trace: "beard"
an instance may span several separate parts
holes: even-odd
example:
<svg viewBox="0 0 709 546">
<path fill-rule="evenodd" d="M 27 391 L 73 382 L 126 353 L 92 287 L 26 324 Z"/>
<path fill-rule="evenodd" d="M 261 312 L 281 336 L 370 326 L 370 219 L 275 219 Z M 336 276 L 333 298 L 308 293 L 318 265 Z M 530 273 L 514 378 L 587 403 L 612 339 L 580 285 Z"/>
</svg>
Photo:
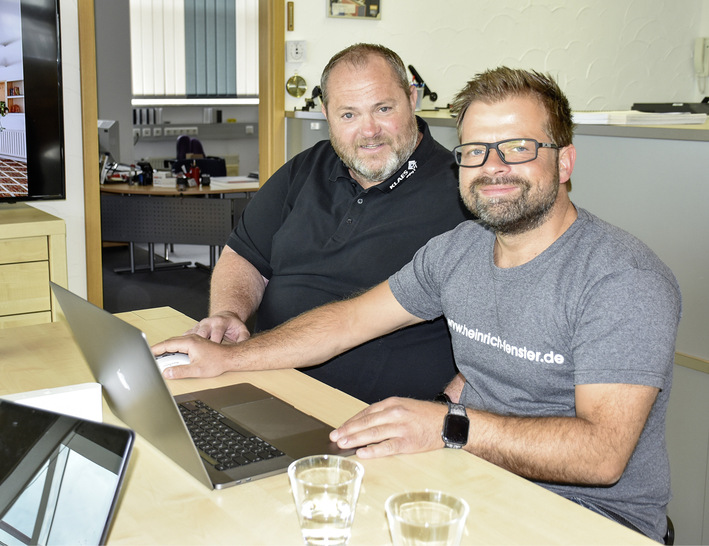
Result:
<svg viewBox="0 0 709 546">
<path fill-rule="evenodd" d="M 395 173 L 408 159 L 415 149 L 418 141 L 418 129 L 416 121 L 412 119 L 403 129 L 397 138 L 388 136 L 383 136 L 371 139 L 359 139 L 352 145 L 342 142 L 330 131 L 330 141 L 335 151 L 350 171 L 369 182 L 378 183 L 387 179 Z M 391 151 L 382 163 L 377 159 L 364 159 L 358 156 L 358 151 L 360 147 L 369 145 L 384 145 L 389 147 Z"/>
<path fill-rule="evenodd" d="M 524 178 L 513 176 L 493 179 L 486 176 L 481 176 L 473 179 L 465 192 L 461 186 L 461 196 L 467 208 L 479 219 L 481 224 L 491 229 L 497 233 L 511 235 L 520 234 L 531 230 L 541 225 L 548 216 L 556 200 L 560 185 L 558 168 L 553 175 L 552 184 L 547 187 L 540 187 L 532 195 L 532 184 Z M 476 190 L 483 185 L 513 185 L 521 188 L 521 196 L 509 199 L 501 197 L 485 200 L 480 197 Z"/>
</svg>

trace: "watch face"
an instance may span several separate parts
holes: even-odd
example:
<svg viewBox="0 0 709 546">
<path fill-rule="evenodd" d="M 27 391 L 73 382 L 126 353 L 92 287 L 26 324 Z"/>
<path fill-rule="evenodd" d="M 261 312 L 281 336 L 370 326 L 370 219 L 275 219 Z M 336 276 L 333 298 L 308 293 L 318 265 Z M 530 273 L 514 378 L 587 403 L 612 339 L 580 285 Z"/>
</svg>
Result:
<svg viewBox="0 0 709 546">
<path fill-rule="evenodd" d="M 469 427 L 469 420 L 466 416 L 451 414 L 447 414 L 444 425 L 444 440 L 447 442 L 460 445 L 464 445 L 467 443 Z"/>
</svg>

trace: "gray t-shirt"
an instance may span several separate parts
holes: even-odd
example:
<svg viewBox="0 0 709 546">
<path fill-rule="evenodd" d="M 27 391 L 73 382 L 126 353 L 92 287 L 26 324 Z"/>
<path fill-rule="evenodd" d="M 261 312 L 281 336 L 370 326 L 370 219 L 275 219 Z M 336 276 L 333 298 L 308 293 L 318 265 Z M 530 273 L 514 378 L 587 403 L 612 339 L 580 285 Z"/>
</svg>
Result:
<svg viewBox="0 0 709 546">
<path fill-rule="evenodd" d="M 451 231 L 431 240 L 405 267 L 388 280 L 394 295 L 405 309 L 419 318 L 429 320 L 444 314 L 450 330 L 456 363 L 466 379 L 461 400 L 466 406 L 503 415 L 530 416 L 575 416 L 574 386 L 578 384 L 619 383 L 646 385 L 661 389 L 636 448 L 621 479 L 612 487 L 589 487 L 544 483 L 540 485 L 568 498 L 576 497 L 621 515 L 650 536 L 660 541 L 664 532 L 666 507 L 670 499 L 670 475 L 664 435 L 665 417 L 671 384 L 676 332 L 681 312 L 680 289 L 671 271 L 638 239 L 579 208 L 577 221 L 555 242 L 532 261 L 514 268 L 500 269 L 493 263 L 494 234 L 472 222 L 466 222 Z"/>
</svg>

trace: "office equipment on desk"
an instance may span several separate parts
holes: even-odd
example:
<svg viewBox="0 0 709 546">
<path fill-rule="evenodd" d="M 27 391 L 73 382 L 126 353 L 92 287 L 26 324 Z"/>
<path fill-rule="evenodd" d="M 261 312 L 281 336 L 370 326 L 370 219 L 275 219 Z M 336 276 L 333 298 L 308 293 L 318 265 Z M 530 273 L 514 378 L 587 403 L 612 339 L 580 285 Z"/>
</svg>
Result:
<svg viewBox="0 0 709 546">
<path fill-rule="evenodd" d="M 433 92 L 420 75 L 417 71 L 412 65 L 408 65 L 408 68 L 411 73 L 413 77 L 414 82 L 417 86 L 421 86 L 423 89 L 423 97 L 429 96 L 431 102 L 435 102 L 437 99 L 437 93 Z"/>
<path fill-rule="evenodd" d="M 214 177 L 221 177 L 227 175 L 227 170 L 225 158 L 215 157 L 201 157 L 203 158 L 185 159 L 177 159 L 172 161 L 168 161 L 170 169 L 174 172 L 180 172 L 184 166 L 188 171 L 194 166 L 198 167 L 201 173 L 207 173 Z"/>
<path fill-rule="evenodd" d="M 709 97 L 705 97 L 702 102 L 698 103 L 679 102 L 665 103 L 634 103 L 630 109 L 642 112 L 659 113 L 696 113 L 709 114 Z"/>
<path fill-rule="evenodd" d="M 213 190 L 244 190 L 242 191 L 251 190 L 258 190 L 259 186 L 259 180 L 250 176 L 226 176 L 224 177 L 211 177 L 210 185 Z"/>
<path fill-rule="evenodd" d="M 302 457 L 319 453 L 348 454 L 329 440 L 330 426 L 251 384 L 241 384 L 183 394 L 174 398 L 168 389 L 142 332 L 63 288 L 52 284 L 52 288 L 76 340 L 97 381 L 104 387 L 107 401 L 112 412 L 207 487 L 219 489 L 284 472 L 290 463 Z M 191 436 L 193 417 L 205 421 L 213 417 L 218 421 L 223 441 L 242 441 L 235 436 L 243 436 L 258 447 L 254 457 L 235 454 L 224 460 L 205 445 L 196 446 Z"/>
<path fill-rule="evenodd" d="M 106 540 L 128 464 L 135 434 L 131 430 L 0 400 L 0 435 L 2 450 L 0 461 L 0 544 L 104 544 Z"/>
<path fill-rule="evenodd" d="M 701 113 L 686 113 L 682 112 L 668 113 L 659 113 L 643 112 L 631 110 L 625 111 L 572 111 L 573 121 L 576 124 L 616 125 L 672 125 L 703 124 L 707 119 L 707 114 Z"/>
</svg>

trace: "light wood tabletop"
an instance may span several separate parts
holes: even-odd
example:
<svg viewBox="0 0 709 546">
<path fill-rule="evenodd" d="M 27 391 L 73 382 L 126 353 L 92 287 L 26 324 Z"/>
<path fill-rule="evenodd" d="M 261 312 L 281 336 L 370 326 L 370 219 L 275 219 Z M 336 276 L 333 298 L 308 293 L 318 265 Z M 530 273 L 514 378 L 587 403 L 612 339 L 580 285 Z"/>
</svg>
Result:
<svg viewBox="0 0 709 546">
<path fill-rule="evenodd" d="M 254 192 L 258 191 L 258 185 L 259 181 L 255 179 L 249 180 L 243 180 L 228 182 L 220 182 L 221 178 L 216 178 L 213 183 L 208 186 L 203 185 L 188 187 L 184 189 L 179 189 L 174 185 L 167 186 L 147 185 L 140 185 L 124 183 L 107 183 L 101 185 L 101 192 L 108 193 L 130 195 L 171 196 L 184 196 L 188 197 L 203 196 L 212 196 L 231 193 Z"/>
<path fill-rule="evenodd" d="M 409 490 L 438 489 L 464 498 L 471 507 L 462 544 L 653 544 L 648 539 L 464 451 L 442 449 L 434 452 L 361 461 L 366 470 L 352 530 L 351 546 L 391 544 L 384 509 L 385 498 L 394 493 Z M 283 474 L 214 492 L 206 488 L 142 438 L 138 436 L 110 535 L 108 544 L 302 544 L 287 475 Z M 65 323 L 56 323 L 0 330 L 0 395 L 88 382 L 94 380 Z M 173 394 L 249 381 L 336 427 L 366 404 L 294 370 L 277 371 L 228 373 L 217 378 L 169 381 Z M 145 332 L 150 344 L 187 330 L 195 321 L 169 308 L 156 308 L 117 315 Z M 104 403 L 104 421 L 121 425 Z"/>
</svg>

